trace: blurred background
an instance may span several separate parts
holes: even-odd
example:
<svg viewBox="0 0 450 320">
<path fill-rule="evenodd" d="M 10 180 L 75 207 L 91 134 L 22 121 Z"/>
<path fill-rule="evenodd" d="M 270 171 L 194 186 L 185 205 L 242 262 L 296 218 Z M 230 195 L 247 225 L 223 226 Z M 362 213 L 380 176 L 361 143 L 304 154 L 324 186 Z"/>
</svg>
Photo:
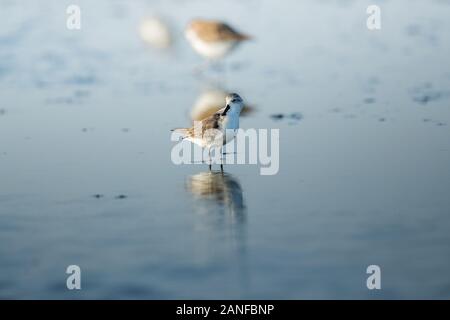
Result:
<svg viewBox="0 0 450 320">
<path fill-rule="evenodd" d="M 450 42 L 450 1 L 375 1 L 381 7 L 381 30 L 369 31 L 366 26 L 368 1 L 345 0 L 227 1 L 176 0 L 152 1 L 22 1 L 0 0 L 0 298 L 117 299 L 243 299 L 355 299 L 450 298 L 450 195 Z M 209 173 L 206 164 L 174 166 L 170 158 L 172 128 L 187 126 L 220 105 L 226 92 L 239 92 L 247 106 L 240 123 L 243 128 L 280 128 L 280 172 L 275 176 L 260 176 L 256 165 L 225 165 L 225 175 Z M 253 37 L 216 63 L 206 64 L 184 37 L 185 27 L 194 18 L 218 19 Z M 73 263 L 82 269 L 82 291 L 71 291 L 66 289 L 66 268 Z M 366 268 L 373 263 L 382 269 L 382 290 L 368 291 Z M 66 9 L 71 3 L 81 7 L 81 30 L 66 29 Z"/>
</svg>

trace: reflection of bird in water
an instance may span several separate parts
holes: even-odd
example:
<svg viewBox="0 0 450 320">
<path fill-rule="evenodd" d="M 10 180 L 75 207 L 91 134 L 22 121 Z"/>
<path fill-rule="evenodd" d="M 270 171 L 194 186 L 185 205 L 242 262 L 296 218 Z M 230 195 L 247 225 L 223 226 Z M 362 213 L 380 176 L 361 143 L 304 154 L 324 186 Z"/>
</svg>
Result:
<svg viewBox="0 0 450 320">
<path fill-rule="evenodd" d="M 195 102 L 192 108 L 190 115 L 193 121 L 198 121 L 210 116 L 217 112 L 217 111 L 223 107 L 223 102 L 226 98 L 226 96 L 230 93 L 219 88 L 204 90 L 198 97 Z M 240 116 L 246 116 L 254 111 L 253 107 L 245 104 Z"/>
<path fill-rule="evenodd" d="M 228 264 L 225 268 L 230 272 L 235 272 L 237 278 L 236 281 L 240 288 L 243 295 L 247 293 L 251 285 L 251 277 L 247 262 L 247 213 L 242 189 L 239 180 L 230 174 L 221 172 L 213 172 L 212 171 L 199 173 L 189 177 L 186 182 L 186 188 L 192 196 L 194 200 L 194 211 L 196 214 L 194 218 L 196 229 L 201 240 L 196 247 L 200 259 L 211 259 L 216 260 L 218 255 L 224 259 Z"/>
<path fill-rule="evenodd" d="M 222 172 L 204 172 L 191 176 L 186 183 L 186 187 L 196 200 L 200 200 L 201 201 L 196 203 L 200 206 L 199 211 L 203 209 L 210 209 L 210 205 L 214 206 L 216 212 L 218 208 L 223 209 L 231 221 L 244 222 L 245 208 L 243 194 L 241 186 L 238 180 L 230 174 Z"/>
<path fill-rule="evenodd" d="M 235 30 L 227 24 L 219 21 L 198 19 L 193 21 L 187 26 L 185 34 L 191 45 L 197 53 L 210 60 L 216 60 L 220 59 L 231 52 L 242 42 L 250 39 L 250 37 Z"/>
</svg>

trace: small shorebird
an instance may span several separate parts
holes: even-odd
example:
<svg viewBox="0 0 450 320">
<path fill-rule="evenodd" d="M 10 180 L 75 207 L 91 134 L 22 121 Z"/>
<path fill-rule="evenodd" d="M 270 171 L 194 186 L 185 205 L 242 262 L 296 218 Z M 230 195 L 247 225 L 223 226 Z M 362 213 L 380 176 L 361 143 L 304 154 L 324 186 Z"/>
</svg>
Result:
<svg viewBox="0 0 450 320">
<path fill-rule="evenodd" d="M 239 117 L 244 105 L 243 100 L 237 93 L 228 94 L 225 100 L 226 106 L 207 118 L 195 122 L 194 127 L 188 128 L 181 128 L 172 130 L 182 134 L 184 139 L 198 145 L 203 148 L 207 148 L 210 159 L 209 169 L 211 169 L 211 149 L 214 148 L 220 147 L 222 157 L 222 149 L 224 145 L 233 140 L 239 127 Z M 223 171 L 223 164 L 221 164 L 221 168 Z"/>
<path fill-rule="evenodd" d="M 196 52 L 210 60 L 217 60 L 228 54 L 242 42 L 250 39 L 250 37 L 235 30 L 227 24 L 223 22 L 211 20 L 205 20 L 197 19 L 190 22 L 186 29 L 186 37 Z"/>
</svg>

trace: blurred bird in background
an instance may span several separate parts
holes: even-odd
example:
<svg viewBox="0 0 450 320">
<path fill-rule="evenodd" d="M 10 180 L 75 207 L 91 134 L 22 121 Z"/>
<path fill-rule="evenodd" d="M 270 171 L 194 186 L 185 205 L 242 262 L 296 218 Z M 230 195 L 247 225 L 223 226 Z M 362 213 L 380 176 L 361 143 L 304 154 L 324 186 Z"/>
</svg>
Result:
<svg viewBox="0 0 450 320">
<path fill-rule="evenodd" d="M 145 19 L 141 23 L 139 27 L 139 34 L 142 40 L 157 49 L 167 49 L 172 45 L 173 41 L 173 37 L 169 25 L 166 21 L 159 17 L 154 16 Z"/>
<path fill-rule="evenodd" d="M 185 33 L 187 39 L 196 52 L 210 61 L 216 61 L 221 59 L 231 52 L 241 43 L 250 39 L 250 36 L 237 31 L 227 24 L 220 21 L 196 19 L 191 21 L 187 27 Z"/>
<path fill-rule="evenodd" d="M 227 95 L 231 93 L 230 91 L 227 91 L 219 87 L 213 87 L 204 89 L 197 98 L 194 103 L 191 110 L 190 115 L 192 121 L 199 121 L 212 115 L 222 108 L 223 108 L 223 101 L 225 101 Z M 254 107 L 245 103 L 240 116 L 247 116 L 255 110 Z"/>
</svg>

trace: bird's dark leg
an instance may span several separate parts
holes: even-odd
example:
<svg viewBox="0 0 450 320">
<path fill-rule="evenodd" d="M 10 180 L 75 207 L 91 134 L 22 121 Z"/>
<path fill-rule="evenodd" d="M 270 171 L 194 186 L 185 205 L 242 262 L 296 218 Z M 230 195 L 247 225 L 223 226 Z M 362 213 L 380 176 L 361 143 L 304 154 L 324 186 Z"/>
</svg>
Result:
<svg viewBox="0 0 450 320">
<path fill-rule="evenodd" d="M 210 146 L 208 150 L 209 160 L 209 169 L 211 172 L 212 166 L 211 151 L 211 147 Z"/>
<path fill-rule="evenodd" d="M 222 173 L 223 171 L 223 145 L 220 149 L 221 160 L 221 164 L 220 166 Z"/>
</svg>

